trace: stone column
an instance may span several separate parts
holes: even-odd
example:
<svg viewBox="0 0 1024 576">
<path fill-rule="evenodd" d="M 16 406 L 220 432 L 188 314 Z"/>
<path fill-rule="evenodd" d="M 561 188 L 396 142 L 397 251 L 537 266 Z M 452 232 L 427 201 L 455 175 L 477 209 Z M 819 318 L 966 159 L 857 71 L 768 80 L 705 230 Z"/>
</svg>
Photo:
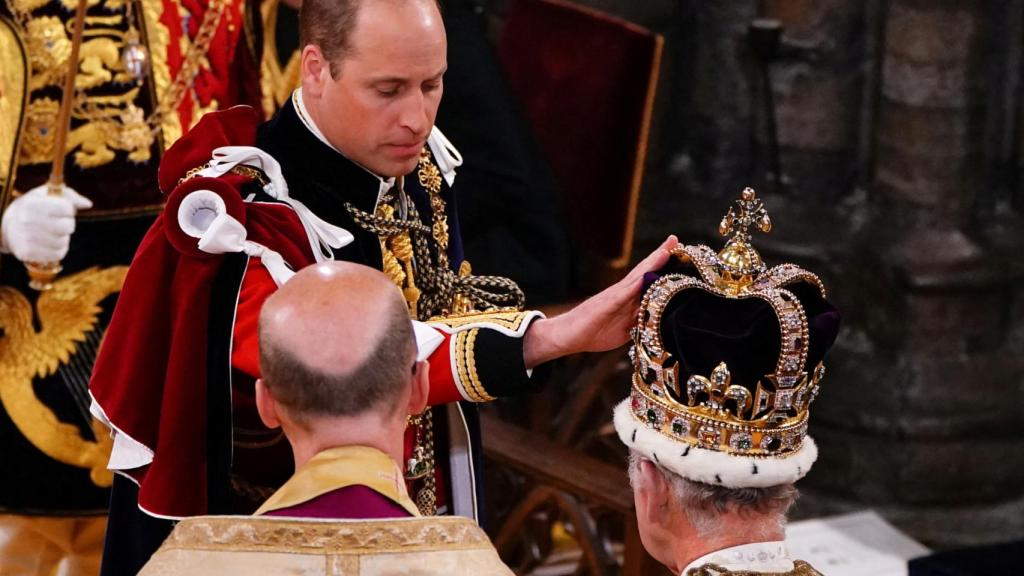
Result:
<svg viewBox="0 0 1024 576">
<path fill-rule="evenodd" d="M 767 2 L 766 16 L 778 19 L 783 27 L 784 37 L 781 55 L 770 68 L 783 171 L 787 178 L 786 194 L 803 202 L 826 203 L 842 198 L 856 180 L 858 131 L 861 119 L 865 51 L 869 50 L 872 36 L 865 21 L 866 3 L 841 0 L 775 0 Z M 758 131 L 759 146 L 765 146 L 765 129 L 763 119 Z"/>
<path fill-rule="evenodd" d="M 751 133 L 751 94 L 745 38 L 747 25 L 757 15 L 754 2 L 708 2 L 700 0 L 673 0 L 672 27 L 653 30 L 666 33 L 665 55 L 660 82 L 658 112 L 653 125 L 652 140 L 653 164 L 646 180 L 638 233 L 642 244 L 664 236 L 665 230 L 677 230 L 690 207 L 683 197 L 690 194 L 728 198 L 748 184 L 752 158 Z M 648 2 L 627 2 L 631 7 L 647 6 Z M 676 219 L 667 222 L 665 214 L 679 215 Z M 598 0 L 582 0 L 587 4 L 603 4 Z M 650 4 L 663 4 L 662 0 Z"/>
<path fill-rule="evenodd" d="M 822 456 L 809 479 L 810 507 L 822 510 L 872 506 L 919 539 L 938 547 L 1000 541 L 1024 537 L 1024 444 L 1021 424 L 1024 413 L 1024 353 L 1015 342 L 1007 320 L 1016 308 L 1006 265 L 976 241 L 973 199 L 981 182 L 987 75 L 985 59 L 990 6 L 968 0 L 890 0 L 885 11 L 881 87 L 875 131 L 874 176 L 870 199 L 873 215 L 861 241 L 853 245 L 835 291 L 849 299 L 846 329 L 832 358 L 836 369 L 812 421 L 812 433 L 820 440 Z"/>
</svg>

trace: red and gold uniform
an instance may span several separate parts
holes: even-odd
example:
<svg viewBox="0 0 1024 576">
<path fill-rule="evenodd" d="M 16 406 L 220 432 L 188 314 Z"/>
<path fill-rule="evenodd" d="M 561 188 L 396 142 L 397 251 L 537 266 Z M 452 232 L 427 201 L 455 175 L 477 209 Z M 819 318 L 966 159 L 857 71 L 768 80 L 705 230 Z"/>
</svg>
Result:
<svg viewBox="0 0 1024 576">
<path fill-rule="evenodd" d="M 163 204 L 156 176 L 161 155 L 208 111 L 261 102 L 260 70 L 261 40 L 259 2 L 238 0 L 88 0 L 65 158 L 65 183 L 92 201 L 93 209 L 79 213 L 62 274 L 50 292 L 28 290 L 25 266 L 11 255 L 0 255 L 0 452 L 7 465 L 0 479 L 0 555 L 6 565 L 25 559 L 27 573 L 96 574 L 112 478 L 106 467 L 111 445 L 107 430 L 89 415 L 88 378 L 134 250 Z M 45 182 L 52 168 L 57 113 L 69 57 L 76 2 L 69 0 L 6 0 L 0 7 L 0 170 L 0 206 L 5 210 L 13 198 Z"/>
<path fill-rule="evenodd" d="M 409 448 L 412 462 L 434 460 L 437 474 L 426 474 L 412 489 L 421 510 L 477 515 L 478 427 L 473 403 L 520 392 L 536 384 L 523 362 L 523 336 L 539 312 L 520 311 L 522 293 L 507 279 L 471 276 L 461 251 L 453 190 L 454 172 L 442 135 L 432 136 L 414 173 L 397 180 L 379 178 L 344 157 L 321 139 L 304 116 L 298 92 L 269 122 L 258 126 L 259 113 L 244 107 L 209 115 L 165 157 L 160 174 L 161 188 L 168 193 L 168 203 L 136 254 L 91 385 L 98 409 L 131 447 L 122 469 L 139 483 L 137 506 L 154 517 L 182 517 L 213 513 L 250 513 L 291 475 L 293 465 L 288 445 L 279 432 L 262 427 L 255 410 L 252 387 L 259 374 L 256 321 L 263 301 L 278 287 L 265 253 L 272 250 L 295 271 L 322 258 L 354 261 L 383 269 L 403 289 L 412 317 L 425 321 L 444 339 L 430 357 L 432 421 L 423 424 Z M 240 224 L 247 247 L 242 252 L 213 254 L 198 247 L 196 236 L 182 228 L 182 211 L 193 194 L 217 195 L 222 211 Z M 325 223 L 349 231 L 352 242 L 326 252 L 313 233 Z M 254 151 L 250 161 L 229 167 L 210 160 L 217 149 L 228 145 Z"/>
</svg>

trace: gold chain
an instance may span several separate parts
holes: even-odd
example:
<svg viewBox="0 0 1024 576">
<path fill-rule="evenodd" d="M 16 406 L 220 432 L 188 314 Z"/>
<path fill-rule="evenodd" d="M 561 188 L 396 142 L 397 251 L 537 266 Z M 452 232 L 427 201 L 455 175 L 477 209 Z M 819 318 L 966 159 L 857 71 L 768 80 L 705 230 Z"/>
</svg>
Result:
<svg viewBox="0 0 1024 576">
<path fill-rule="evenodd" d="M 437 243 L 438 267 L 447 270 L 449 266 L 447 251 L 449 243 L 449 234 L 446 213 L 446 205 L 440 194 L 441 184 L 441 175 L 439 170 L 432 160 L 432 156 L 428 148 L 424 147 L 420 154 L 417 174 L 419 182 L 428 193 L 432 211 L 432 234 Z"/>
<path fill-rule="evenodd" d="M 432 516 L 437 514 L 436 477 L 435 455 L 433 435 L 433 408 L 428 408 L 422 416 L 418 418 L 416 424 L 423 433 L 423 450 L 427 472 L 423 479 L 423 487 L 416 493 L 415 500 L 416 504 L 421 513 L 426 516 Z"/>
<path fill-rule="evenodd" d="M 399 221 L 394 217 L 395 209 L 389 204 L 395 201 L 390 192 L 381 201 L 375 214 L 368 214 L 347 203 L 345 207 L 359 226 L 377 235 L 381 245 L 384 270 L 400 288 L 416 288 L 415 302 L 420 303 L 425 297 L 428 301 L 425 307 L 411 307 L 414 316 L 423 319 L 440 313 L 445 315 L 452 311 L 467 312 L 473 310 L 473 299 L 458 293 L 454 284 L 465 285 L 473 298 L 489 305 L 491 298 L 519 308 L 522 302 L 522 293 L 514 283 L 506 279 L 493 277 L 472 277 L 468 263 L 463 262 L 457 277 L 450 269 L 447 251 L 450 241 L 446 211 L 446 204 L 441 195 L 442 178 L 429 150 L 425 147 L 420 154 L 417 174 L 418 180 L 428 194 L 432 215 L 432 224 L 429 229 L 421 222 L 413 203 L 408 206 L 408 219 Z M 407 479 L 422 479 L 422 485 L 413 498 L 424 515 L 436 514 L 437 489 L 436 485 L 432 411 L 428 410 L 424 415 L 410 419 L 409 426 L 415 430 L 413 452 L 407 470 Z M 412 268 L 403 271 L 402 264 L 411 260 L 413 255 L 418 260 L 423 293 L 412 281 Z M 427 234 L 428 230 L 436 245 L 437 260 L 432 266 Z M 484 290 L 488 287 L 499 289 L 501 293 L 491 293 Z M 411 255 L 408 250 L 410 237 L 414 237 Z M 402 250 L 398 250 L 397 238 L 403 239 Z M 436 296 L 450 299 L 446 302 L 438 302 Z M 407 302 L 414 303 L 407 293 Z"/>
<path fill-rule="evenodd" d="M 408 481 L 422 481 L 421 487 L 415 492 L 414 500 L 422 515 L 432 516 L 437 514 L 436 471 L 434 452 L 432 409 L 428 408 L 424 414 L 410 418 L 408 425 L 414 429 L 414 442 L 411 459 L 406 471 Z M 382 269 L 403 292 L 412 318 L 418 318 L 417 304 L 421 293 L 415 282 L 413 259 L 413 248 L 409 230 L 400 228 L 386 230 L 378 226 L 377 231 L 382 254 Z M 391 203 L 399 200 L 389 191 L 380 201 L 375 214 L 376 219 L 385 223 L 395 221 L 395 208 Z"/>
<path fill-rule="evenodd" d="M 440 197 L 441 181 L 440 171 L 433 162 L 429 148 L 423 147 L 419 158 L 417 176 L 419 182 L 429 194 L 432 212 L 432 235 L 437 243 L 438 268 L 447 269 L 449 265 L 447 251 L 449 240 L 445 201 Z M 432 409 L 428 409 L 419 424 L 424 435 L 424 443 L 428 472 L 423 482 L 423 486 L 417 493 L 415 498 L 418 507 L 424 515 L 436 515 L 436 466 L 433 439 L 433 426 Z"/>
<path fill-rule="evenodd" d="M 230 169 L 228 172 L 258 181 L 264 187 L 268 186 L 269 181 L 268 177 L 260 170 L 247 165 L 239 164 Z M 210 162 L 189 169 L 184 176 L 177 181 L 179 185 L 198 176 L 199 173 L 209 167 Z"/>
</svg>

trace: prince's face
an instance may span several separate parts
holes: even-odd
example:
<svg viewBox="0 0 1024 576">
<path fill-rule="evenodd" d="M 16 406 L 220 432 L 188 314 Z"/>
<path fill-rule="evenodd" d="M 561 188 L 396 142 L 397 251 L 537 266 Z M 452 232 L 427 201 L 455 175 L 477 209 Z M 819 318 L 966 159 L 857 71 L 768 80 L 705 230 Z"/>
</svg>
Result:
<svg viewBox="0 0 1024 576">
<path fill-rule="evenodd" d="M 431 0 L 421 0 L 412 2 L 364 2 L 359 10 L 350 39 L 350 49 L 336 66 L 337 77 L 331 76 L 328 66 L 321 67 L 309 90 L 308 78 L 304 79 L 304 102 L 327 140 L 347 157 L 382 177 L 401 176 L 413 171 L 433 126 L 443 90 L 443 75 L 447 68 L 445 31 L 435 3 Z"/>
</svg>

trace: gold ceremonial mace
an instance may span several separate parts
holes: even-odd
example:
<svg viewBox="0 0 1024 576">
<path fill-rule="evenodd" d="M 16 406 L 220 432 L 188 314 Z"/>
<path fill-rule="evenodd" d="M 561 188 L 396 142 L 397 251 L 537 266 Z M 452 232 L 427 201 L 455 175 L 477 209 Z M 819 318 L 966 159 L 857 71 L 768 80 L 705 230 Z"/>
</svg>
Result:
<svg viewBox="0 0 1024 576">
<path fill-rule="evenodd" d="M 61 196 L 63 192 L 65 155 L 65 149 L 74 97 L 75 81 L 79 64 L 78 57 L 83 34 L 85 14 L 88 0 L 79 0 L 76 8 L 71 50 L 63 90 L 61 103 L 55 128 L 54 154 L 51 172 L 48 182 L 48 195 Z M 53 280 L 62 269 L 61 262 L 25 262 L 30 279 L 29 286 L 39 291 L 51 289 Z"/>
</svg>

